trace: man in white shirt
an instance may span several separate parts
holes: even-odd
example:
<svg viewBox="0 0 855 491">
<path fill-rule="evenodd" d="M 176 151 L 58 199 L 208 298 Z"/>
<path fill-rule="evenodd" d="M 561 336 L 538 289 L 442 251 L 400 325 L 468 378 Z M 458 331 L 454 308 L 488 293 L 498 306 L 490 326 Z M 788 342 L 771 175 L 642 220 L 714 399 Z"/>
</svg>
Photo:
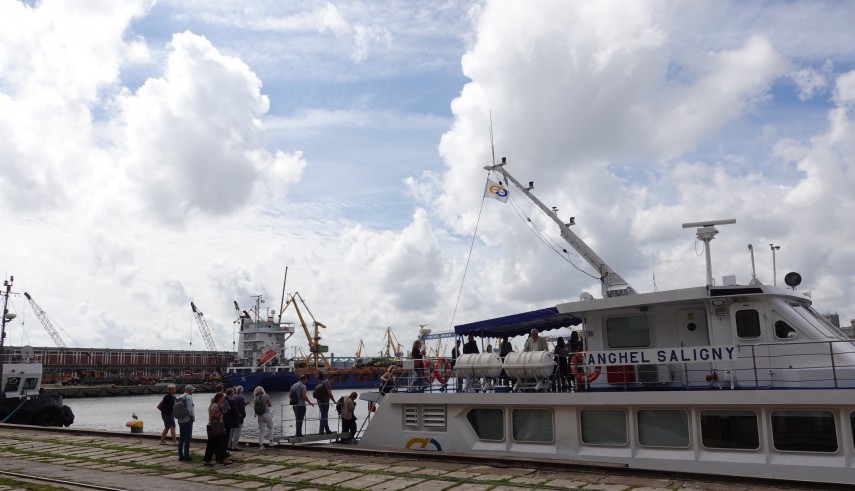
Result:
<svg viewBox="0 0 855 491">
<path fill-rule="evenodd" d="M 532 329 L 530 333 L 530 337 L 526 341 L 523 352 L 536 351 L 547 351 L 547 346 L 546 339 L 539 337 L 538 329 Z"/>
</svg>

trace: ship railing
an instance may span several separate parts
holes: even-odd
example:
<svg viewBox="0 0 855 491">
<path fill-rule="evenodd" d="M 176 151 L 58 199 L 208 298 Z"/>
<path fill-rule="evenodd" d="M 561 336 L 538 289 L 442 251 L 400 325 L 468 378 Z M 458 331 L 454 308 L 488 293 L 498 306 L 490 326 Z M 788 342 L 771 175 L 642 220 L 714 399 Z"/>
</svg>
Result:
<svg viewBox="0 0 855 491">
<path fill-rule="evenodd" d="M 357 441 L 362 434 L 373 412 L 369 407 L 368 416 L 364 420 L 361 426 L 357 426 L 357 432 L 353 434 L 344 431 L 341 416 L 336 409 L 336 401 L 330 401 L 327 423 L 332 433 L 320 434 L 322 418 L 318 404 L 314 406 L 306 405 L 306 413 L 302 423 L 302 436 L 296 436 L 296 425 L 297 421 L 293 406 L 289 404 L 280 404 L 277 410 L 280 416 L 278 428 L 274 428 L 275 440 L 279 443 L 295 444 L 306 443 L 327 442 L 331 443 L 335 442 L 348 443 Z"/>
<path fill-rule="evenodd" d="M 614 365 L 599 367 L 606 380 L 604 385 L 602 379 L 596 382 L 585 380 L 570 380 L 581 389 L 622 388 L 626 390 L 647 389 L 656 390 L 667 389 L 678 390 L 705 389 L 778 389 L 855 388 L 855 341 L 834 339 L 826 341 L 790 341 L 770 343 L 736 344 L 737 357 L 733 360 L 712 362 L 673 362 L 630 365 Z M 591 373 L 590 366 L 585 373 Z"/>
<path fill-rule="evenodd" d="M 399 368 L 390 386 L 381 388 L 381 392 L 507 392 L 514 391 L 573 392 L 581 390 L 661 390 L 807 388 L 855 388 L 855 341 L 834 339 L 825 341 L 787 341 L 772 343 L 736 344 L 736 356 L 733 360 L 710 362 L 671 362 L 600 366 L 586 366 L 573 359 L 573 352 L 565 356 L 555 356 L 555 367 L 551 376 L 543 380 L 515 380 L 503 374 L 496 378 L 460 378 L 452 375 L 440 383 L 425 376 L 425 370 L 418 367 L 415 360 L 405 360 L 398 364 Z M 436 359 L 432 359 L 424 366 L 432 366 Z"/>
</svg>

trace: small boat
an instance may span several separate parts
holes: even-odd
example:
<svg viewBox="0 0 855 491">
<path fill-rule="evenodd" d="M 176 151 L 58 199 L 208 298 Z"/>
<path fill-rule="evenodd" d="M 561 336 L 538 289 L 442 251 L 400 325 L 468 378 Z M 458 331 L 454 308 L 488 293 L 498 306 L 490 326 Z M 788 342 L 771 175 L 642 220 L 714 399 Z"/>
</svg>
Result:
<svg viewBox="0 0 855 491">
<path fill-rule="evenodd" d="M 570 230 L 568 225 L 531 194 L 531 186 L 522 186 L 501 166 L 491 166 L 558 223 L 563 238 L 600 273 L 603 299 L 584 292 L 580 299 L 533 311 L 454 326 L 455 336 L 511 337 L 569 327 L 582 336 L 583 349 L 566 356 L 568 371 L 559 374 L 551 352 L 514 352 L 503 360 L 491 354 L 465 354 L 458 358 L 454 375 L 467 379 L 459 390 L 365 393 L 360 397 L 378 407 L 358 443 L 374 448 L 390 448 L 529 458 L 559 462 L 587 462 L 650 470 L 852 485 L 855 474 L 855 343 L 813 308 L 811 297 L 797 290 L 801 277 L 796 272 L 785 275 L 786 287 L 762 284 L 755 276 L 745 285 L 730 278 L 719 286 L 713 283 L 709 241 L 718 234 L 717 226 L 733 224 L 731 219 L 683 224 L 683 228 L 694 228 L 706 251 L 707 285 L 639 294 Z M 557 379 L 571 380 L 563 389 Z"/>
<path fill-rule="evenodd" d="M 43 367 L 41 362 L 34 356 L 32 347 L 25 347 L 0 351 L 0 385 L 2 392 L 0 399 L 0 423 L 46 426 L 70 426 L 74 420 L 74 414 L 70 407 L 63 405 L 63 397 L 57 394 L 47 394 L 42 392 Z M 1 292 L 3 296 L 3 313 L 7 312 L 8 298 L 14 277 L 4 281 L 5 292 Z M 7 322 L 15 318 L 14 314 L 5 313 L 0 329 L 0 338 L 5 338 Z"/>
<path fill-rule="evenodd" d="M 276 357 L 276 351 L 272 350 L 268 350 L 258 361 L 258 365 L 263 365 L 270 361 L 274 358 Z"/>
</svg>

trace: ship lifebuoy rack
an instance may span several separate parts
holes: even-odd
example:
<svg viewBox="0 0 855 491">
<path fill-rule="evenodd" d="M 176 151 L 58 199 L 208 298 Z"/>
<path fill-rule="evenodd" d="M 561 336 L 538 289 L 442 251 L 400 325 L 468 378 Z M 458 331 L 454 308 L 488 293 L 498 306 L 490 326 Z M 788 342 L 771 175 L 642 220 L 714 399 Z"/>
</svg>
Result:
<svg viewBox="0 0 855 491">
<path fill-rule="evenodd" d="M 584 352 L 576 352 L 571 359 L 570 364 L 571 371 L 575 379 L 580 383 L 590 383 L 597 379 L 601 372 L 602 366 L 596 365 L 591 373 L 587 373 L 583 362 L 584 358 Z"/>
</svg>

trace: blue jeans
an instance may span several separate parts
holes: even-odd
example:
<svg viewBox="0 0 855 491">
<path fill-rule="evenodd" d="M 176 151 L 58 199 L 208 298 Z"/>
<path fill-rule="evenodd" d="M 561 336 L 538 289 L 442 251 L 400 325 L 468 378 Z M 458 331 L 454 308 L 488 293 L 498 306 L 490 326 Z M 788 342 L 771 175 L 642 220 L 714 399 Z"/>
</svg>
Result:
<svg viewBox="0 0 855 491">
<path fill-rule="evenodd" d="M 178 424 L 180 432 L 178 444 L 178 453 L 180 459 L 190 459 L 190 444 L 191 440 L 193 423 L 191 420 L 187 422 Z"/>
<path fill-rule="evenodd" d="M 330 403 L 317 403 L 320 411 L 320 426 L 319 433 L 322 434 L 328 433 L 332 433 L 329 427 L 328 420 L 328 416 L 330 405 Z"/>
<path fill-rule="evenodd" d="M 306 405 L 296 405 L 293 406 L 296 419 L 296 436 L 303 436 L 302 428 L 303 426 L 303 421 L 305 417 L 306 413 Z"/>
</svg>

